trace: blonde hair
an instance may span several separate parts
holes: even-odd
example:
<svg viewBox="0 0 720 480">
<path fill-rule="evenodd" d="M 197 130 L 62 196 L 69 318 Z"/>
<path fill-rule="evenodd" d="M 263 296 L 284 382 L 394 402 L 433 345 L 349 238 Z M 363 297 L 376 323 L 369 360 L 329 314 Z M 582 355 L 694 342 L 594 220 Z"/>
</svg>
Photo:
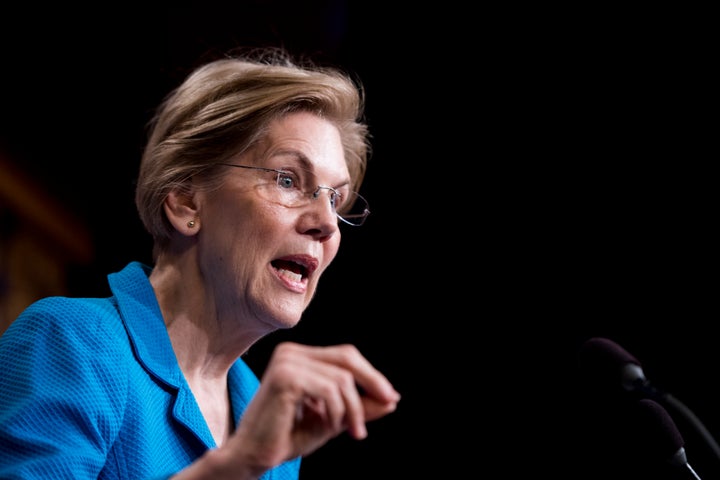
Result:
<svg viewBox="0 0 720 480">
<path fill-rule="evenodd" d="M 243 152 L 262 136 L 270 122 L 291 112 L 309 111 L 333 122 L 339 130 L 353 189 L 358 191 L 364 177 L 370 152 L 369 133 L 364 118 L 364 92 L 358 79 L 335 67 L 322 67 L 305 60 L 295 60 L 283 49 L 248 50 L 245 54 L 215 60 L 200 66 L 163 100 L 149 124 L 149 138 L 142 156 L 135 194 L 135 203 L 142 222 L 153 238 L 156 251 L 169 243 L 173 230 L 164 213 L 163 204 L 168 194 L 175 189 L 182 189 L 194 178 L 194 188 L 214 188 L 221 179 L 220 174 L 208 168 Z"/>
</svg>

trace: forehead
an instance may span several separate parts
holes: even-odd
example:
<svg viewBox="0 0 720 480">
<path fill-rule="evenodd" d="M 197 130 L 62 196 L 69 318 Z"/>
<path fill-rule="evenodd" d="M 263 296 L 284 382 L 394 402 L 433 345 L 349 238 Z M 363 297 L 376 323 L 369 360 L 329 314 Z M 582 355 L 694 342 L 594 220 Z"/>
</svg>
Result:
<svg viewBox="0 0 720 480">
<path fill-rule="evenodd" d="M 280 167 L 275 162 L 292 161 L 302 167 L 319 173 L 325 171 L 330 174 L 347 176 L 348 171 L 339 129 L 330 121 L 314 114 L 306 112 L 296 112 L 274 120 L 269 124 L 267 134 L 259 145 L 264 161 L 273 163 L 275 167 Z"/>
</svg>

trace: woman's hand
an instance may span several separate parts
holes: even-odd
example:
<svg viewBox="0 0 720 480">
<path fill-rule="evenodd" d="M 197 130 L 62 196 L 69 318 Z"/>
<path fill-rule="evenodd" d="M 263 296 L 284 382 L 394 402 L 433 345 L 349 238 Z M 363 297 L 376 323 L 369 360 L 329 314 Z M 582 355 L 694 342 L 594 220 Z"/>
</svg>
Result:
<svg viewBox="0 0 720 480">
<path fill-rule="evenodd" d="M 226 450 L 235 451 L 255 465 L 270 468 L 294 457 L 308 455 L 345 430 L 357 440 L 367 437 L 366 422 L 377 419 L 395 410 L 400 396 L 388 380 L 363 357 L 356 347 L 350 344 L 325 347 L 309 346 L 287 342 L 277 345 L 264 372 L 259 389 L 243 416 L 237 430 L 225 446 Z"/>
<path fill-rule="evenodd" d="M 358 440 L 367 437 L 366 422 L 380 418 L 395 410 L 400 397 L 387 378 L 371 365 L 355 346 L 348 344 L 324 347 L 310 346 L 289 342 L 277 344 L 263 375 L 259 388 L 243 415 L 235 432 L 221 447 L 209 451 L 200 459 L 175 477 L 179 479 L 211 478 L 215 480 L 257 478 L 269 469 L 285 461 L 312 453 L 331 439 L 345 431 Z"/>
</svg>

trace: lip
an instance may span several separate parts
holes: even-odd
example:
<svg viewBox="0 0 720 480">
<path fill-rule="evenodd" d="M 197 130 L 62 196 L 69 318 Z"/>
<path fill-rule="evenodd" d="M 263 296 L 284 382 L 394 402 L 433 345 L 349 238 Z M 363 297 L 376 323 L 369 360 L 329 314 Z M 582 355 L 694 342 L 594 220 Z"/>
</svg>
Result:
<svg viewBox="0 0 720 480">
<path fill-rule="evenodd" d="M 270 267 L 280 281 L 289 289 L 298 293 L 304 293 L 307 289 L 308 282 L 310 277 L 317 269 L 319 265 L 318 259 L 310 255 L 300 254 L 294 254 L 277 258 L 270 262 Z"/>
</svg>

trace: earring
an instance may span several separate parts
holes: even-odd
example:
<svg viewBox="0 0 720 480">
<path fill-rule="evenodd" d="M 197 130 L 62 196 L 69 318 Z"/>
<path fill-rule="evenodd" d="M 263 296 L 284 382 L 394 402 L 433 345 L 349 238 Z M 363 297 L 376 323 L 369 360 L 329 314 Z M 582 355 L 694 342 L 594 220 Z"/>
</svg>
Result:
<svg viewBox="0 0 720 480">
<path fill-rule="evenodd" d="M 195 221 L 193 220 L 191 220 L 187 222 L 187 226 L 190 228 L 193 228 L 195 225 Z"/>
</svg>

